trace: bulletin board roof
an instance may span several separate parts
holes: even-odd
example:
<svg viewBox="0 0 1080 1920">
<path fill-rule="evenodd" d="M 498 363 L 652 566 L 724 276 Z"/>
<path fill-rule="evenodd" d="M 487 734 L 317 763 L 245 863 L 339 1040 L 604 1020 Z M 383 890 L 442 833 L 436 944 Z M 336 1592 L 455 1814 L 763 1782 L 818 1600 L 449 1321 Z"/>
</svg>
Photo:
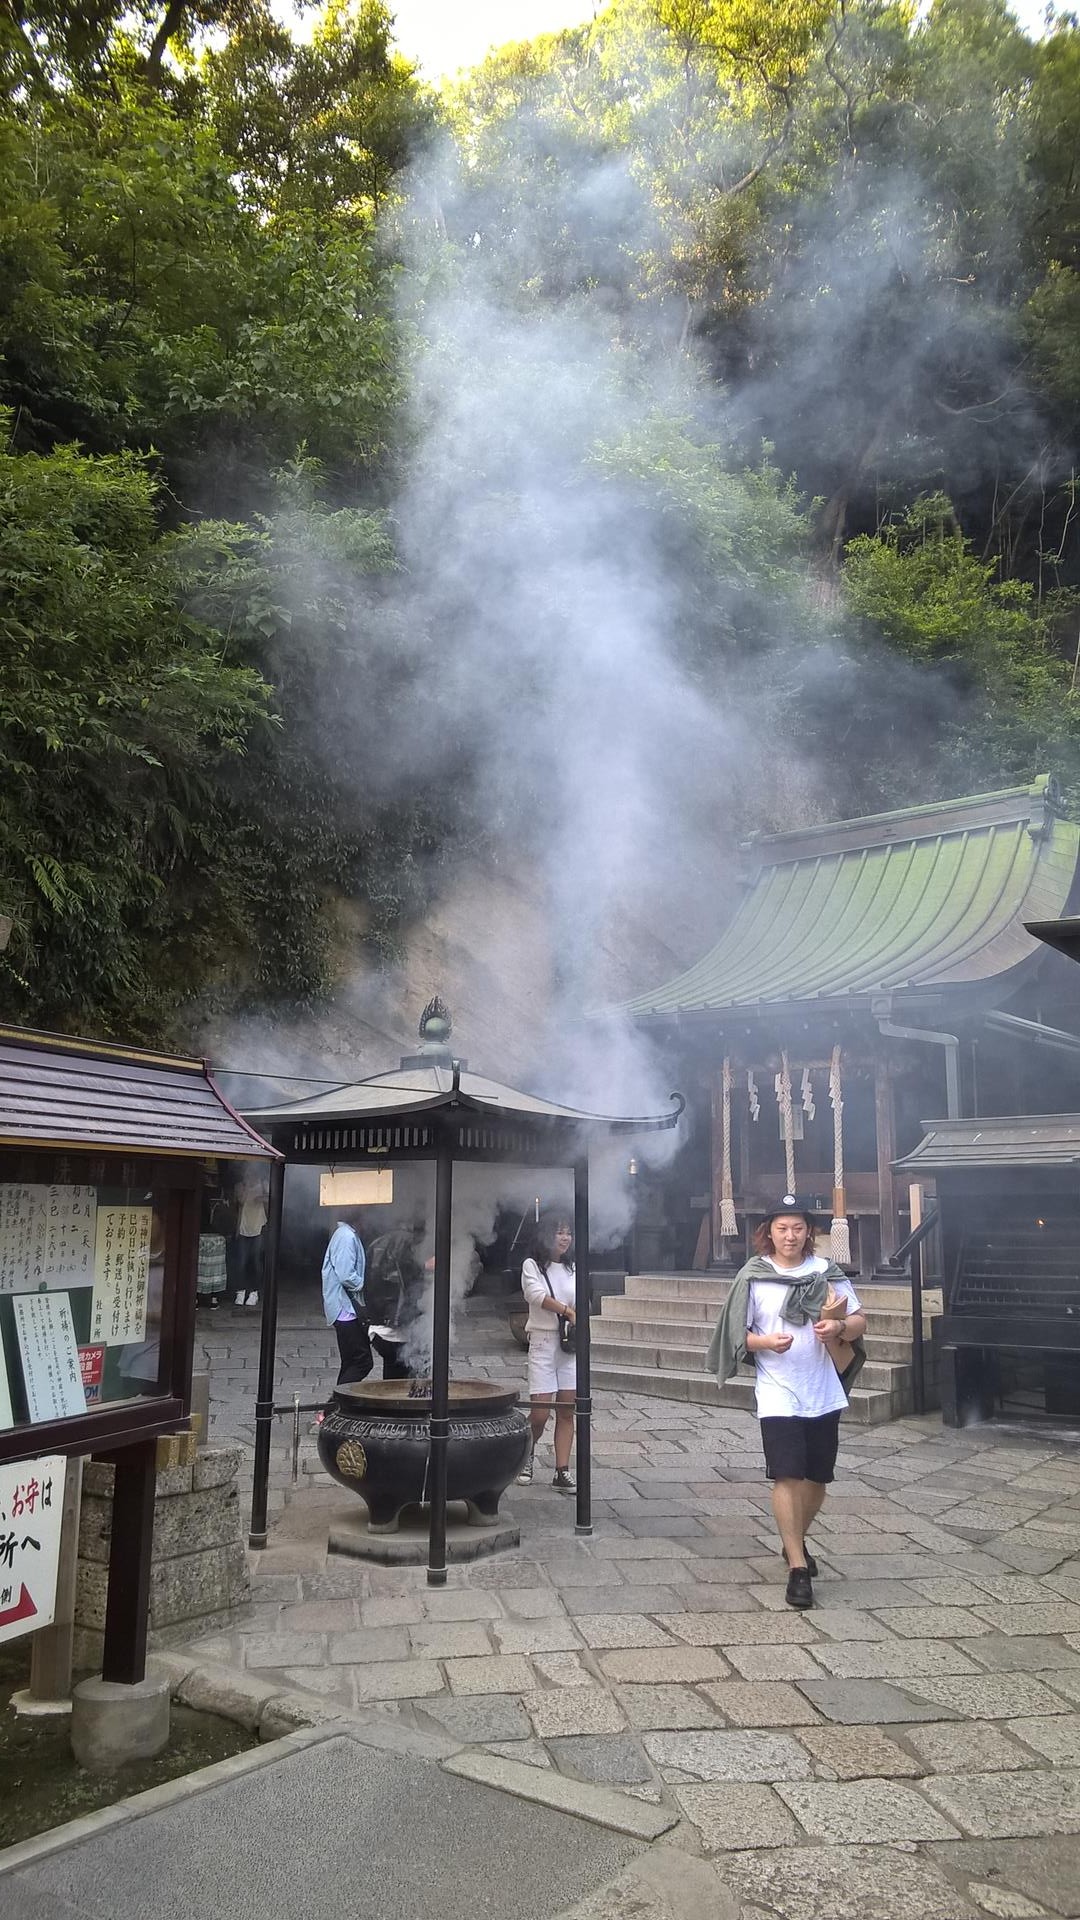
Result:
<svg viewBox="0 0 1080 1920">
<path fill-rule="evenodd" d="M 274 1159 L 276 1151 L 228 1104 L 200 1060 L 0 1026 L 0 1146 L 225 1159 Z"/>
</svg>

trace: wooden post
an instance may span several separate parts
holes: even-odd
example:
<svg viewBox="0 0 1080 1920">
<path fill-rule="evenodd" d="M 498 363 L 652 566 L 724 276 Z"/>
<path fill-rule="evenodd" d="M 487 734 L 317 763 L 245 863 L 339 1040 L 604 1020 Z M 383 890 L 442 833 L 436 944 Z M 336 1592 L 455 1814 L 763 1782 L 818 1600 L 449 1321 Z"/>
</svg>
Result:
<svg viewBox="0 0 1080 1920">
<path fill-rule="evenodd" d="M 889 1259 L 899 1244 L 899 1235 L 892 1163 L 896 1156 L 894 1098 L 888 1061 L 878 1055 L 874 1067 L 875 1114 L 879 1200 L 880 1257 L 883 1262 Z"/>
<path fill-rule="evenodd" d="M 711 1090 L 711 1149 L 710 1162 L 711 1172 L 710 1215 L 712 1260 L 718 1262 L 724 1250 L 724 1243 L 720 1231 L 720 1219 L 723 1182 L 722 1119 L 723 1099 L 722 1074 L 718 1070 L 713 1076 Z"/>
<path fill-rule="evenodd" d="M 156 1484 L 156 1443 L 153 1439 L 123 1448 L 115 1455 L 114 1489 L 102 1673 L 103 1680 L 135 1685 L 144 1680 L 150 1594 L 150 1579 Z"/>
<path fill-rule="evenodd" d="M 83 1459 L 77 1455 L 66 1462 L 54 1616 L 52 1623 L 31 1636 L 30 1687 L 12 1696 L 14 1712 L 27 1716 L 70 1713 L 80 1508 Z"/>
</svg>

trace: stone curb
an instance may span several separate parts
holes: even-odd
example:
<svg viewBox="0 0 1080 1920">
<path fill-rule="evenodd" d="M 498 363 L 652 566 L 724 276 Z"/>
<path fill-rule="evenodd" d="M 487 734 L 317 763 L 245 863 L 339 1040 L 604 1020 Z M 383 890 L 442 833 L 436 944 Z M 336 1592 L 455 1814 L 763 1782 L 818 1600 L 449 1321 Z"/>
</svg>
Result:
<svg viewBox="0 0 1080 1920">
<path fill-rule="evenodd" d="M 142 1818 L 189 1797 L 209 1790 L 227 1781 L 272 1764 L 289 1754 L 333 1737 L 337 1729 L 331 1726 L 302 1729 L 274 1742 L 228 1758 L 135 1795 L 8 1848 L 0 1853 L 0 1877 L 78 1845 L 111 1826 Z"/>
<path fill-rule="evenodd" d="M 641 1802 L 614 1791 L 493 1755 L 468 1751 L 442 1761 L 444 1771 L 622 1833 L 645 1842 L 653 1841 L 678 1824 L 679 1815 L 670 1809 Z"/>
</svg>

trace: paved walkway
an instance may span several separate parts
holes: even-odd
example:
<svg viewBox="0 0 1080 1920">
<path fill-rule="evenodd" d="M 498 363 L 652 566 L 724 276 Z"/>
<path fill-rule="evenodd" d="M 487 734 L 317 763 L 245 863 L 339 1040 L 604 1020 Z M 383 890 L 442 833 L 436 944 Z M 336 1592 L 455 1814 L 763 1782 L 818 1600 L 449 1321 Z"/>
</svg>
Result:
<svg viewBox="0 0 1080 1920">
<path fill-rule="evenodd" d="M 445 1590 L 427 1589 L 423 1569 L 386 1570 L 326 1555 L 328 1522 L 353 1504 L 321 1474 L 306 1424 L 300 1488 L 290 1487 L 286 1422 L 275 1446 L 272 1544 L 253 1560 L 253 1609 L 233 1630 L 195 1643 L 199 1655 L 316 1696 L 326 1708 L 467 1748 L 475 1778 L 520 1780 L 519 1767 L 628 1796 L 678 1820 L 661 1842 L 706 1862 L 716 1881 L 716 1910 L 751 1920 L 887 1920 L 1080 1915 L 1080 1612 L 1080 1443 L 1074 1435 L 943 1429 L 937 1416 L 842 1433 L 840 1474 L 811 1542 L 822 1569 L 812 1614 L 788 1611 L 754 1420 L 740 1412 L 604 1394 L 595 1416 L 594 1539 L 575 1540 L 573 1505 L 548 1487 L 549 1469 L 503 1502 L 521 1526 L 521 1550 L 451 1570 Z M 258 1326 L 224 1314 L 201 1337 L 212 1371 L 214 1436 L 250 1440 Z M 335 1376 L 332 1341 L 312 1315 L 284 1312 L 277 1399 L 316 1397 Z M 455 1373 L 522 1381 L 525 1361 L 490 1308 L 464 1314 Z M 660 1902 L 596 1906 L 597 1920 L 682 1911 Z"/>
</svg>

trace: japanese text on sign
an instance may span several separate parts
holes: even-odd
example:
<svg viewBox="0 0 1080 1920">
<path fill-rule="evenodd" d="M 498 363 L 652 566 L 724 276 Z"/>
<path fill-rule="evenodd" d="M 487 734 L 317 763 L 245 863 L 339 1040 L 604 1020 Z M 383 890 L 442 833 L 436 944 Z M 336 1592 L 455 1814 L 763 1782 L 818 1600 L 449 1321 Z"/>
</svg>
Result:
<svg viewBox="0 0 1080 1920">
<path fill-rule="evenodd" d="M 65 1417 L 85 1411 L 86 1402 L 68 1295 L 64 1294 L 32 1294 L 15 1297 L 13 1307 L 22 1362 L 28 1414 L 31 1421 Z"/>
<path fill-rule="evenodd" d="M 106 1348 L 101 1344 L 92 1346 L 79 1346 L 79 1354 L 82 1380 L 87 1406 L 100 1400 Z"/>
<path fill-rule="evenodd" d="M 47 1457 L 0 1468 L 0 1642 L 50 1625 L 54 1615 L 66 1465 L 62 1457 Z"/>
<path fill-rule="evenodd" d="M 145 1339 L 153 1209 L 148 1205 L 106 1206 L 98 1208 L 94 1273 L 94 1288 L 90 1336 L 91 1343 L 102 1343 L 111 1346 Z"/>
<path fill-rule="evenodd" d="M 66 1290 L 93 1282 L 96 1203 L 95 1190 L 90 1186 L 0 1183 L 0 1292 L 15 1293 L 45 1290 Z"/>
</svg>

